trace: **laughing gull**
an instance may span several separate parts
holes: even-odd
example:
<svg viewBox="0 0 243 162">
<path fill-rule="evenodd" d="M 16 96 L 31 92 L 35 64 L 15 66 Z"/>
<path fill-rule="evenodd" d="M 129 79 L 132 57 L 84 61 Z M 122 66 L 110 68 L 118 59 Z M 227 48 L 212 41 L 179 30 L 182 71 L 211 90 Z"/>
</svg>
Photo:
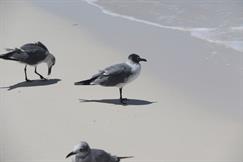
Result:
<svg viewBox="0 0 243 162">
<path fill-rule="evenodd" d="M 139 55 L 135 54 L 130 54 L 127 61 L 124 63 L 122 63 L 110 66 L 101 71 L 97 74 L 90 78 L 91 79 L 80 81 L 81 82 L 76 82 L 75 85 L 98 85 L 110 87 L 117 87 L 119 88 L 120 96 L 120 101 L 122 104 L 126 104 L 125 101 L 126 99 L 122 97 L 122 90 L 125 85 L 130 82 L 137 78 L 141 70 L 140 60 L 141 61 L 148 61 L 145 59 L 140 57 Z"/>
<path fill-rule="evenodd" d="M 25 71 L 25 80 L 28 81 L 32 81 L 27 78 L 27 65 L 35 66 L 35 73 L 42 79 L 47 80 L 42 75 L 37 72 L 37 65 L 43 62 L 47 64 L 48 68 L 48 75 L 52 74 L 51 73 L 51 70 L 55 63 L 55 58 L 49 51 L 45 45 L 40 42 L 35 42 L 37 43 L 31 43 L 25 44 L 19 48 L 11 49 L 7 49 L 8 52 L 6 54 L 0 55 L 0 57 L 1 59 L 17 61 L 21 63 L 25 64 L 24 73 Z"/>
<path fill-rule="evenodd" d="M 88 144 L 89 143 L 85 142 L 82 141 L 74 147 L 73 151 L 69 153 L 66 157 L 67 158 L 71 156 L 73 156 L 72 158 L 72 162 L 120 162 L 121 159 L 132 158 L 132 156 L 130 156 L 120 157 L 111 155 L 105 151 L 104 150 L 96 149 L 91 149 Z"/>
</svg>

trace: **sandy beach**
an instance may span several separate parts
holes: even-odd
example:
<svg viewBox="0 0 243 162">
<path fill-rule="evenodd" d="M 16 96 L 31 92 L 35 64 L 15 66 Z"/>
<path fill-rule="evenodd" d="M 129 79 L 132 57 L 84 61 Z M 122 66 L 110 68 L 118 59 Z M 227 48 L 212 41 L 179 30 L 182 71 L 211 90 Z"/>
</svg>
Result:
<svg viewBox="0 0 243 162">
<path fill-rule="evenodd" d="M 55 56 L 57 61 L 49 80 L 44 83 L 36 82 L 29 84 L 24 82 L 24 65 L 15 62 L 0 60 L 0 157 L 0 162 L 66 162 L 71 160 L 65 158 L 75 144 L 82 140 L 87 141 L 92 147 L 105 149 L 112 154 L 123 156 L 134 155 L 133 159 L 124 160 L 124 162 L 159 162 L 163 161 L 170 162 L 243 162 L 243 139 L 243 109 L 242 100 L 243 62 L 242 53 L 222 46 L 191 37 L 188 33 L 174 30 L 159 28 L 104 14 L 98 9 L 83 1 L 74 0 L 68 1 L 63 0 L 59 1 L 8 1 L 2 0 L 0 4 L 0 54 L 5 53 L 5 48 L 19 47 L 25 43 L 40 41 L 44 43 Z M 73 83 L 89 77 L 108 65 L 125 61 L 130 53 L 138 53 L 149 61 L 142 64 L 142 72 L 138 79 L 124 88 L 124 96 L 130 99 L 127 106 L 123 106 L 118 103 L 119 92 L 117 88 L 106 88 L 98 86 L 74 86 Z M 47 71 L 45 64 L 41 64 L 38 71 L 46 77 Z M 29 68 L 28 72 L 30 79 L 39 79 L 34 73 L 34 68 Z"/>
</svg>

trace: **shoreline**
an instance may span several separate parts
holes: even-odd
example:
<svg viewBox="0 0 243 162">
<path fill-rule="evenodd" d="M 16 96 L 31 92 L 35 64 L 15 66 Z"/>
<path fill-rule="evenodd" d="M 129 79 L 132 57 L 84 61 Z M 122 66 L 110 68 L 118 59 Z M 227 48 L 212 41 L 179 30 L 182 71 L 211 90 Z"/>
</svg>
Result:
<svg viewBox="0 0 243 162">
<path fill-rule="evenodd" d="M 202 32 L 207 32 L 214 31 L 217 29 L 214 27 L 189 27 L 171 26 L 165 25 L 150 21 L 144 19 L 136 18 L 135 17 L 123 14 L 120 14 L 112 11 L 105 8 L 105 4 L 100 3 L 99 1 L 87 0 L 82 0 L 84 1 L 92 6 L 96 7 L 97 8 L 104 14 L 115 17 L 120 18 L 126 19 L 127 20 L 145 24 L 164 29 L 176 30 L 177 31 L 186 32 L 192 37 L 211 43 L 222 46 L 222 47 L 229 48 L 233 50 L 242 54 L 243 52 L 243 42 L 241 41 L 223 41 L 210 39 L 205 37 Z M 239 26 L 233 27 L 235 26 L 229 28 L 232 29 L 242 29 L 242 26 L 238 27 Z"/>
</svg>

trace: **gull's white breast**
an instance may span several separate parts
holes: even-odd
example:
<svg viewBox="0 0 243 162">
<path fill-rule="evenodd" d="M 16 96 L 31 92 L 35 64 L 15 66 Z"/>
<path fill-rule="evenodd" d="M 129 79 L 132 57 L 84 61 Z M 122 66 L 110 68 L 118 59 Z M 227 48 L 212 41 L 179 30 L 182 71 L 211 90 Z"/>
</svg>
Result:
<svg viewBox="0 0 243 162">
<path fill-rule="evenodd" d="M 131 73 L 133 73 L 129 76 L 125 82 L 126 83 L 121 83 L 117 85 L 116 86 L 120 88 L 122 88 L 122 87 L 136 79 L 139 75 L 141 70 L 141 65 L 136 63 L 130 62 L 132 61 L 127 61 L 126 64 L 131 67 Z"/>
</svg>

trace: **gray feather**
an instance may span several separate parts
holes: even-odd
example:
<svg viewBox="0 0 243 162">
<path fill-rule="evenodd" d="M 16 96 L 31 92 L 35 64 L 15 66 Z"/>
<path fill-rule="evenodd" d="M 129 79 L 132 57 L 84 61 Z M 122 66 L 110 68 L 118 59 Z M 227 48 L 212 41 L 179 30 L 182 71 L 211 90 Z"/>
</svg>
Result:
<svg viewBox="0 0 243 162">
<path fill-rule="evenodd" d="M 132 74 L 131 67 L 124 63 L 120 63 L 122 64 L 117 64 L 109 67 L 101 71 L 97 74 L 94 76 L 98 76 L 96 80 L 93 81 L 93 84 L 97 84 L 105 86 L 114 86 L 118 84 L 126 82 L 127 78 Z"/>
</svg>

